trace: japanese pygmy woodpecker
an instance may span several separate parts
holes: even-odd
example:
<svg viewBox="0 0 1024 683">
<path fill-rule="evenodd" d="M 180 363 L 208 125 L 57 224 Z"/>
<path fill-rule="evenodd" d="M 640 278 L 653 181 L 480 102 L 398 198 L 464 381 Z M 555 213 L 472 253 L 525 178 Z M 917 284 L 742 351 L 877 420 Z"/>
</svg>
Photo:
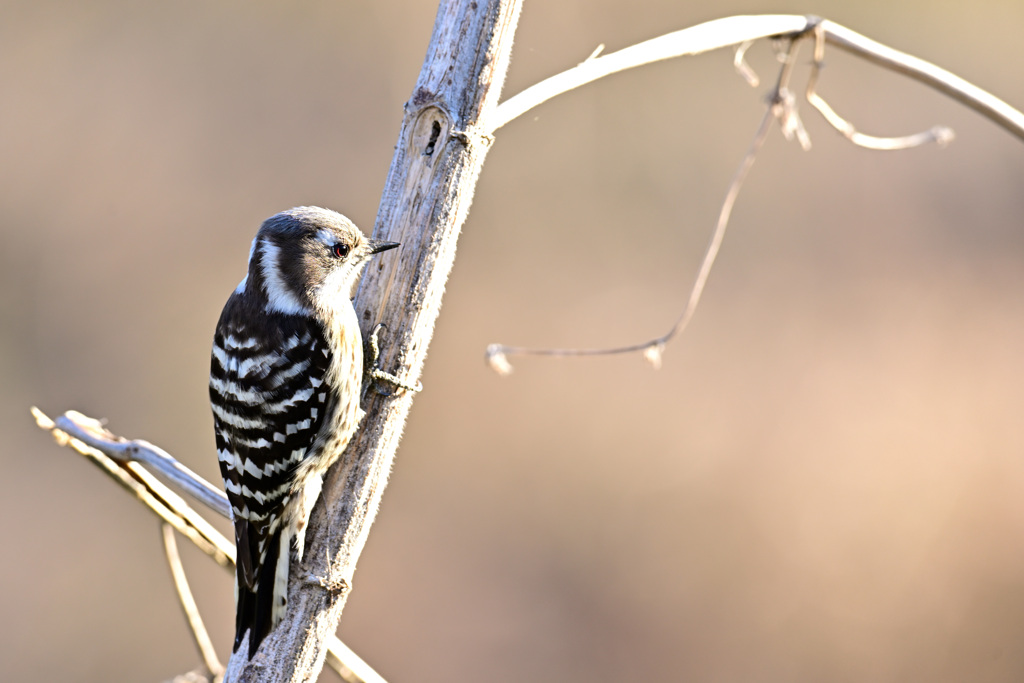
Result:
<svg viewBox="0 0 1024 683">
<path fill-rule="evenodd" d="M 237 550 L 237 605 L 234 650 L 238 649 L 248 630 L 249 659 L 282 617 L 286 602 L 291 546 L 302 559 L 307 521 L 321 490 L 322 476 L 344 451 L 363 415 L 359 405 L 364 366 L 362 337 L 351 299 L 353 288 L 369 257 L 399 244 L 367 239 L 353 223 L 337 212 L 315 207 L 299 207 L 265 220 L 251 245 L 247 274 L 227 301 L 217 325 L 212 351 L 210 393 L 219 462 L 232 512 Z"/>
</svg>

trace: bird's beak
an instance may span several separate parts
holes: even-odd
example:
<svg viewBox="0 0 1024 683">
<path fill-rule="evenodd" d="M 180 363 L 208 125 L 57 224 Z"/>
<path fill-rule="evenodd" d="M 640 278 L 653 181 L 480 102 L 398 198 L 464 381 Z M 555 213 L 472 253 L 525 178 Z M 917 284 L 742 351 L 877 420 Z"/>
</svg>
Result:
<svg viewBox="0 0 1024 683">
<path fill-rule="evenodd" d="M 401 243 L 376 240 L 368 240 L 370 254 L 375 254 L 399 247 Z"/>
</svg>

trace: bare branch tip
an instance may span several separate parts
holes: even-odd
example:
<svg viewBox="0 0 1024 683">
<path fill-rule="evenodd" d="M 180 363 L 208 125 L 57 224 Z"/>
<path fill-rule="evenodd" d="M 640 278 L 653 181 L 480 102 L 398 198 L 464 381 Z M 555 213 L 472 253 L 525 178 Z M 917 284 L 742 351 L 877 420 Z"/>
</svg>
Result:
<svg viewBox="0 0 1024 683">
<path fill-rule="evenodd" d="M 55 424 L 52 419 L 51 419 L 36 406 L 30 406 L 30 412 L 35 420 L 38 427 L 42 429 L 50 431 L 55 428 Z"/>
<path fill-rule="evenodd" d="M 663 359 L 663 354 L 665 346 L 664 342 L 659 342 L 647 347 L 643 350 L 643 357 L 655 370 L 659 370 L 661 368 Z"/>
<path fill-rule="evenodd" d="M 787 141 L 797 140 L 804 151 L 809 151 L 812 147 L 811 140 L 799 114 L 796 104 L 796 100 L 791 91 L 784 88 L 772 93 L 772 112 L 778 120 L 783 134 Z"/>
<path fill-rule="evenodd" d="M 742 43 L 736 47 L 733 64 L 736 71 L 747 83 L 750 87 L 758 87 L 760 83 L 759 77 L 745 60 L 745 55 L 748 49 L 753 45 L 754 41 L 749 40 Z"/>
<path fill-rule="evenodd" d="M 120 440 L 115 435 L 106 428 L 106 420 L 89 417 L 75 410 L 67 410 L 62 416 L 58 417 L 56 422 L 59 424 L 60 420 L 66 420 L 76 427 L 92 436 L 103 439 L 110 440 Z"/>
<path fill-rule="evenodd" d="M 512 373 L 513 369 L 507 358 L 503 346 L 499 344 L 490 344 L 487 348 L 485 358 L 492 370 L 500 376 L 506 376 Z"/>
<path fill-rule="evenodd" d="M 30 411 L 35 420 L 38 427 L 49 432 L 59 447 L 66 447 L 71 443 L 72 437 L 67 433 L 58 427 L 55 421 L 45 414 L 39 408 L 32 406 Z"/>
<path fill-rule="evenodd" d="M 956 136 L 954 130 L 946 126 L 936 126 L 931 129 L 931 133 L 935 141 L 940 147 L 944 147 L 953 142 Z"/>
</svg>

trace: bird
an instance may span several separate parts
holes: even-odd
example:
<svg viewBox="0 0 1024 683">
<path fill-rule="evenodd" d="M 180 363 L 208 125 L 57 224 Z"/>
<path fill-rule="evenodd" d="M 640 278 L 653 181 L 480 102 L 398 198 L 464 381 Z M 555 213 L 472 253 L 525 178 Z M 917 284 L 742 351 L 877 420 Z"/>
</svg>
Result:
<svg viewBox="0 0 1024 683">
<path fill-rule="evenodd" d="M 362 333 L 350 298 L 366 262 L 376 254 L 398 247 L 399 243 L 369 239 L 345 216 L 325 208 L 303 206 L 276 214 L 262 223 L 250 247 L 247 273 L 229 297 L 219 318 L 213 340 L 209 389 L 218 459 L 232 515 L 236 544 L 236 619 L 233 652 L 237 652 L 247 631 L 249 660 L 285 614 L 291 547 L 302 561 L 307 521 L 321 490 L 323 475 L 345 450 L 364 414 L 359 405 L 364 368 Z"/>
</svg>

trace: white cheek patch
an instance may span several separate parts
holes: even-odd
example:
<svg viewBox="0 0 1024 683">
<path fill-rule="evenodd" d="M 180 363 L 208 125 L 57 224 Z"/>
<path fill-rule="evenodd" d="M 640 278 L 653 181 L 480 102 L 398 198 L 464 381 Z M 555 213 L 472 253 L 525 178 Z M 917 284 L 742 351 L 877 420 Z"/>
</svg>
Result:
<svg viewBox="0 0 1024 683">
<path fill-rule="evenodd" d="M 261 256 L 261 268 L 268 302 L 266 308 L 269 311 L 277 312 L 288 315 L 310 315 L 310 310 L 304 306 L 293 292 L 289 289 L 284 281 L 280 271 L 280 248 L 275 244 L 269 241 L 264 241 L 260 244 Z"/>
<path fill-rule="evenodd" d="M 319 310 L 332 311 L 349 304 L 354 286 L 358 278 L 358 269 L 348 262 L 334 269 L 326 278 L 323 284 L 313 295 L 314 303 Z"/>
</svg>

